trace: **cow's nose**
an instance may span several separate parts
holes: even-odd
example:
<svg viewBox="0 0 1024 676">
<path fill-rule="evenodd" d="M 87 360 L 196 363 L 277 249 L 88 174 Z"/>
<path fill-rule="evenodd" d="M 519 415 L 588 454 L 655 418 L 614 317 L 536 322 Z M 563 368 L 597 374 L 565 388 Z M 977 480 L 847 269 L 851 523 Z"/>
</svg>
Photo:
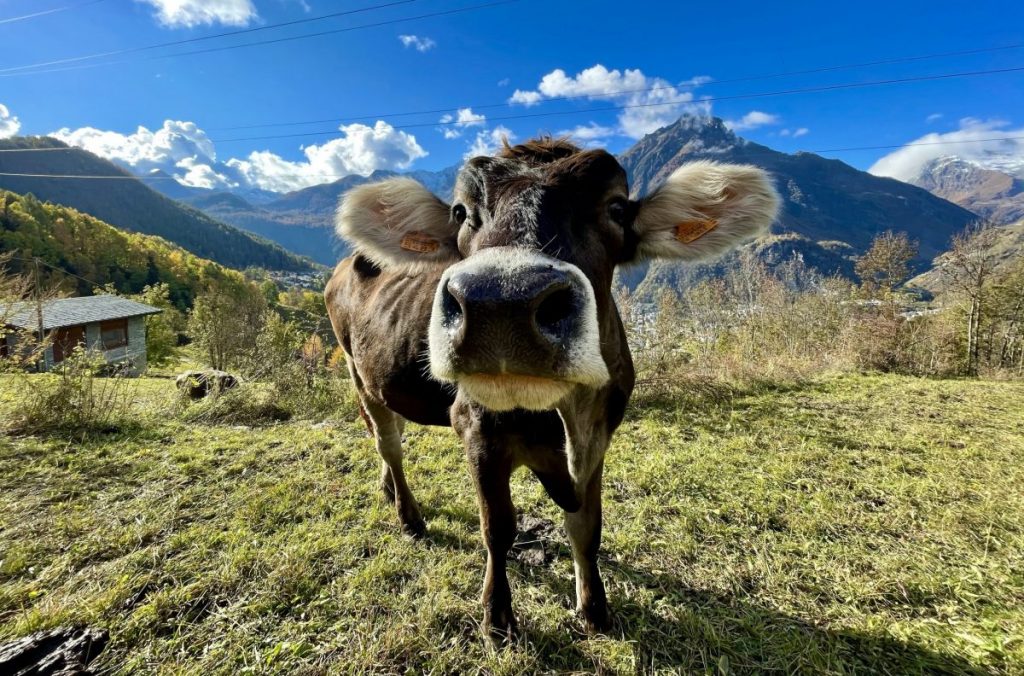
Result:
<svg viewBox="0 0 1024 676">
<path fill-rule="evenodd" d="M 534 371 L 530 366 L 546 367 L 565 347 L 577 330 L 581 314 L 582 300 L 575 279 L 564 271 L 542 265 L 516 270 L 512 275 L 499 275 L 469 271 L 456 272 L 449 277 L 442 291 L 441 308 L 453 351 L 465 360 L 467 368 L 490 371 L 501 368 L 484 362 L 496 361 L 517 371 Z"/>
</svg>

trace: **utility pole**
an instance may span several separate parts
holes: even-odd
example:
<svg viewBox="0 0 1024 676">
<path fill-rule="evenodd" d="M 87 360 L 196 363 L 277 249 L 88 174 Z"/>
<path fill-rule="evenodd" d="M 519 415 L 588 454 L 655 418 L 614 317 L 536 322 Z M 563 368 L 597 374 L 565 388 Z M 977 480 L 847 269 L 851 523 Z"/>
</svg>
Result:
<svg viewBox="0 0 1024 676">
<path fill-rule="evenodd" d="M 33 257 L 34 267 L 34 293 L 36 304 L 37 323 L 40 347 L 43 347 L 45 343 L 45 335 L 42 298 L 41 279 L 39 261 L 39 257 Z M 45 367 L 45 349 L 41 355 L 43 362 L 41 370 Z"/>
</svg>

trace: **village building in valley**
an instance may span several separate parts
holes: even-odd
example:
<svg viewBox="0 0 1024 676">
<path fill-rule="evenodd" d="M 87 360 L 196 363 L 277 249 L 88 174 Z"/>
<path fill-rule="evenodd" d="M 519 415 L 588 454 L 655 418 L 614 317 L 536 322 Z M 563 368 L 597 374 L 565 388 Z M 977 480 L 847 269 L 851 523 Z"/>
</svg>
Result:
<svg viewBox="0 0 1024 676">
<path fill-rule="evenodd" d="M 19 332 L 42 332 L 50 339 L 42 368 L 48 371 L 63 361 L 80 345 L 101 356 L 109 364 L 123 364 L 126 373 L 137 375 L 145 371 L 147 362 L 145 317 L 163 311 L 158 308 L 114 295 L 99 295 L 43 301 L 40 309 L 34 302 L 21 303 L 5 321 L 7 328 Z M 16 348 L 17 333 L 7 332 L 0 342 L 0 356 L 5 356 Z"/>
</svg>

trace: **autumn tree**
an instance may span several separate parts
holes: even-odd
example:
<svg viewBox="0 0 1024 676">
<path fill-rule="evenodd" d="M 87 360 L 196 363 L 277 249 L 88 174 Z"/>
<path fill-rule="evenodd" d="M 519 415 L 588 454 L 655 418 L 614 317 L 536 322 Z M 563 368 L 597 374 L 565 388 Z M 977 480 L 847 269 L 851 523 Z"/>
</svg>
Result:
<svg viewBox="0 0 1024 676">
<path fill-rule="evenodd" d="M 168 363 L 174 355 L 178 344 L 178 335 L 185 327 L 185 316 L 173 303 L 170 298 L 170 287 L 164 283 L 144 287 L 142 293 L 133 297 L 138 301 L 160 309 L 161 313 L 147 316 L 145 320 L 146 326 L 146 336 L 147 358 L 150 363 L 161 365 Z"/>
<path fill-rule="evenodd" d="M 44 286 L 37 287 L 39 276 L 16 272 L 12 264 L 16 259 L 12 252 L 0 253 L 0 358 L 0 370 L 30 367 L 39 363 L 43 358 L 48 341 L 36 331 L 15 329 L 8 323 L 12 317 L 24 309 L 26 300 L 32 298 L 41 303 L 55 297 L 55 293 Z"/>
<path fill-rule="evenodd" d="M 213 368 L 223 370 L 241 366 L 254 349 L 263 324 L 267 306 L 266 301 L 259 289 L 253 286 L 214 289 L 196 298 L 195 303 L 188 320 L 188 331 Z"/>
<path fill-rule="evenodd" d="M 951 249 L 945 256 L 940 269 L 951 291 L 959 295 L 966 306 L 965 374 L 971 376 L 978 375 L 980 336 L 980 328 L 988 308 L 990 285 L 998 260 L 995 245 L 998 239 L 998 231 L 990 221 L 979 221 L 969 226 L 963 231 L 954 236 Z"/>
<path fill-rule="evenodd" d="M 882 295 L 890 295 L 896 287 L 903 283 L 909 277 L 910 269 L 909 264 L 917 254 L 917 243 L 911 241 L 905 232 L 895 233 L 887 231 L 876 236 L 867 252 L 855 261 L 855 271 L 860 279 L 864 290 L 870 298 L 876 298 Z"/>
<path fill-rule="evenodd" d="M 1018 259 L 1015 263 L 1000 271 L 993 280 L 991 305 L 993 318 L 991 354 L 989 359 L 998 367 L 1014 369 L 1018 375 L 1024 375 L 1024 259 Z"/>
</svg>

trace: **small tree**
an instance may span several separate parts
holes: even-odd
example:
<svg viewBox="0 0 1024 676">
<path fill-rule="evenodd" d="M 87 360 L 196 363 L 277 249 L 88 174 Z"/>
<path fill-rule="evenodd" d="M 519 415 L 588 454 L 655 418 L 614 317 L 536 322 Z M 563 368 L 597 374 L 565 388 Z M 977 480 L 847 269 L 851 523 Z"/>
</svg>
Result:
<svg viewBox="0 0 1024 676">
<path fill-rule="evenodd" d="M 188 321 L 188 331 L 205 355 L 210 365 L 214 368 L 223 370 L 242 365 L 246 357 L 252 353 L 263 324 L 266 301 L 258 289 L 246 286 L 229 289 L 212 290 L 200 296 L 196 300 Z"/>
<path fill-rule="evenodd" d="M 4 359 L 0 362 L 0 370 L 29 368 L 40 363 L 43 359 L 49 341 L 36 330 L 21 330 L 10 328 L 10 319 L 25 308 L 24 303 L 30 298 L 33 307 L 41 307 L 43 303 L 55 297 L 54 293 L 42 288 L 37 288 L 38 278 L 26 273 L 17 273 L 12 271 L 13 253 L 2 253 L 0 257 L 0 354 L 4 355 Z M 13 338 L 13 348 L 8 350 L 8 340 Z"/>
<path fill-rule="evenodd" d="M 861 280 L 862 286 L 869 298 L 876 298 L 880 295 L 891 295 L 894 289 L 907 279 L 910 271 L 909 264 L 917 254 L 917 243 L 910 240 L 906 233 L 886 231 L 875 237 L 868 251 L 855 261 L 855 272 Z"/>
<path fill-rule="evenodd" d="M 987 298 L 989 291 L 989 284 L 998 261 L 998 255 L 994 247 L 999 234 L 990 221 L 978 221 L 954 236 L 951 247 L 940 269 L 951 290 L 963 297 L 966 307 L 966 337 L 965 374 L 971 376 L 977 376 L 979 363 L 980 328 L 987 309 Z"/>
<path fill-rule="evenodd" d="M 998 345 L 993 347 L 992 361 L 997 367 L 1015 369 L 1018 375 L 1024 375 L 1024 259 L 1019 259 L 1006 269 L 999 271 L 992 284 L 992 314 L 996 324 L 993 328 L 993 336 Z"/>
<path fill-rule="evenodd" d="M 142 293 L 134 297 L 137 301 L 162 309 L 163 313 L 147 316 L 146 321 L 146 345 L 148 362 L 158 365 L 166 364 L 174 356 L 178 341 L 178 333 L 184 328 L 185 320 L 184 316 L 170 300 L 170 289 L 166 282 L 144 287 Z"/>
</svg>

